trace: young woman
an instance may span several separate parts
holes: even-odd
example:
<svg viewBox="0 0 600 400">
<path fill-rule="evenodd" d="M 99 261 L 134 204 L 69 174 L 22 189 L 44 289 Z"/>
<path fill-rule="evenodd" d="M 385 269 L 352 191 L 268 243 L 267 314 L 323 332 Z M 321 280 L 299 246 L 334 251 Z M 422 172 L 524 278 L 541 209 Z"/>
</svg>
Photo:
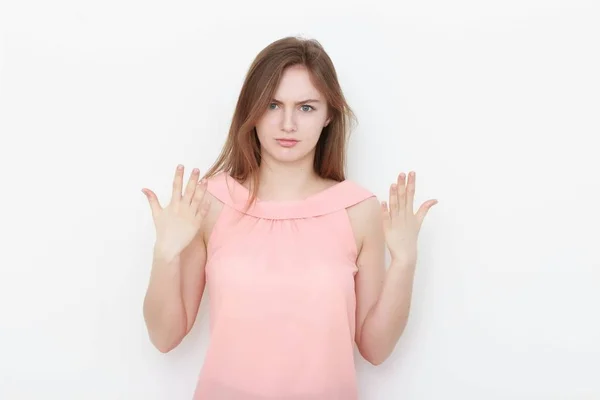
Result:
<svg viewBox="0 0 600 400">
<path fill-rule="evenodd" d="M 371 192 L 344 177 L 346 136 L 352 113 L 344 97 L 332 62 L 318 41 L 288 37 L 274 42 L 260 52 L 250 68 L 243 85 L 225 146 L 218 160 L 201 180 L 199 169 L 194 169 L 184 186 L 184 167 L 179 165 L 175 173 L 171 202 L 163 209 L 151 189 L 142 189 L 149 201 L 156 229 L 153 265 L 144 304 L 144 316 L 151 341 L 161 352 L 168 352 L 180 343 L 193 326 L 206 284 L 210 299 L 211 342 L 195 391 L 194 399 L 276 400 L 351 400 L 357 398 L 353 349 L 355 342 L 363 358 L 377 366 L 391 354 L 407 322 L 417 253 L 417 237 L 427 211 L 438 201 L 429 199 L 414 213 L 415 174 L 400 174 L 389 190 L 389 202 L 380 203 Z M 388 270 L 384 264 L 386 243 L 392 257 Z"/>
</svg>

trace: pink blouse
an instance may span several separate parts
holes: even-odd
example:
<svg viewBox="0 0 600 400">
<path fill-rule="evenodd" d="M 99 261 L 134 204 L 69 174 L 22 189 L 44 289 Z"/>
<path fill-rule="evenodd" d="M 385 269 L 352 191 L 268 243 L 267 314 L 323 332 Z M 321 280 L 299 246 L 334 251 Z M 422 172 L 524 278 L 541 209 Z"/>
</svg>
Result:
<svg viewBox="0 0 600 400">
<path fill-rule="evenodd" d="M 245 211 L 249 191 L 225 172 L 209 180 L 208 191 L 224 205 L 212 232 L 207 249 L 208 256 L 206 267 L 207 291 L 210 301 L 210 343 L 194 395 L 195 400 L 355 400 L 357 396 L 354 359 L 355 305 L 354 277 L 357 271 L 357 250 L 351 225 L 346 209 L 374 195 L 354 182 L 345 180 L 302 201 L 258 201 Z"/>
</svg>

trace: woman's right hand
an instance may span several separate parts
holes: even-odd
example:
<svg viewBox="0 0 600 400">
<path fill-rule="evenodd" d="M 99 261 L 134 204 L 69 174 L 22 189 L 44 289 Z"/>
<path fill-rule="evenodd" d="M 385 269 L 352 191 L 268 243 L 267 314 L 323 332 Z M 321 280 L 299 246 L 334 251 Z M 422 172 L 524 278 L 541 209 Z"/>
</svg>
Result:
<svg viewBox="0 0 600 400">
<path fill-rule="evenodd" d="M 207 185 L 206 180 L 198 181 L 200 172 L 197 168 L 193 170 L 187 183 L 185 190 L 182 196 L 184 167 L 180 164 L 175 171 L 171 201 L 165 208 L 161 207 L 155 193 L 149 189 L 143 187 L 142 191 L 146 196 L 149 202 L 156 231 L 156 237 L 155 252 L 167 259 L 172 259 L 181 253 L 184 248 L 188 246 L 201 229 L 203 221 L 208 211 L 210 204 L 209 200 L 205 196 Z"/>
</svg>

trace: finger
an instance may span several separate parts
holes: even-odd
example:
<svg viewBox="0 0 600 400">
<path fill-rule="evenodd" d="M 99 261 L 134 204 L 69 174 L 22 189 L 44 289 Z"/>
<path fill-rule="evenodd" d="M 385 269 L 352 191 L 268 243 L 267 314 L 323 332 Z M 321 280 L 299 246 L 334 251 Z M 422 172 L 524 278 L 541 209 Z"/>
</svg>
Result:
<svg viewBox="0 0 600 400">
<path fill-rule="evenodd" d="M 390 186 L 389 199 L 389 212 L 390 214 L 392 219 L 396 217 L 398 214 L 398 195 L 397 184 L 393 184 Z"/>
<path fill-rule="evenodd" d="M 386 230 L 390 228 L 391 224 L 391 219 L 387 204 L 384 200 L 382 203 L 381 201 L 381 210 L 383 225 Z"/>
<path fill-rule="evenodd" d="M 416 173 L 413 171 L 411 171 L 408 176 L 406 188 L 406 210 L 409 216 L 413 214 L 414 206 L 415 185 L 416 183 Z"/>
<path fill-rule="evenodd" d="M 202 222 L 206 216 L 210 207 L 210 202 L 208 198 L 205 198 L 202 202 L 196 214 L 196 219 L 200 222 Z"/>
<path fill-rule="evenodd" d="M 434 199 L 432 199 L 422 204 L 417 212 L 416 216 L 420 227 L 429 210 L 435 205 L 439 202 L 438 201 Z"/>
<path fill-rule="evenodd" d="M 195 185 L 196 187 L 195 192 L 192 198 L 191 203 L 191 207 L 194 213 L 196 213 L 199 211 L 198 209 L 202 202 L 205 196 L 205 194 L 207 187 L 206 179 L 203 179 Z"/>
<path fill-rule="evenodd" d="M 401 215 L 404 216 L 406 207 L 406 187 L 405 178 L 406 178 L 404 173 L 400 173 L 398 177 L 397 184 L 397 190 L 398 204 L 399 214 L 403 214 Z"/>
<path fill-rule="evenodd" d="M 155 193 L 149 189 L 143 188 L 142 191 L 147 198 L 151 209 L 153 219 L 155 219 L 160 211 L 161 211 L 161 207 L 159 203 L 158 199 Z"/>
<path fill-rule="evenodd" d="M 199 182 L 198 183 L 199 175 L 199 170 L 196 168 L 194 168 L 188 180 L 183 198 L 182 197 L 183 204 L 190 204 L 191 202 Z"/>
<path fill-rule="evenodd" d="M 181 200 L 182 192 L 182 184 L 184 169 L 183 165 L 179 164 L 181 165 L 178 165 L 176 170 L 173 182 L 172 199 L 173 202 L 178 202 Z"/>
</svg>

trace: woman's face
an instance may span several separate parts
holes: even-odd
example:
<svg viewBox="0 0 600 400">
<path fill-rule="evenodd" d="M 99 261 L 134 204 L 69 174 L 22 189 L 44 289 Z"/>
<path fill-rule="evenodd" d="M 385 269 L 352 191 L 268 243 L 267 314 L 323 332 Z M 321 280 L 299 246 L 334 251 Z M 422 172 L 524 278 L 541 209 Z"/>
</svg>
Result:
<svg viewBox="0 0 600 400">
<path fill-rule="evenodd" d="M 327 104 L 323 97 L 312 83 L 307 68 L 301 65 L 296 65 L 286 69 L 272 100 L 267 109 L 256 125 L 256 129 L 261 148 L 261 158 L 268 162 L 296 163 L 300 161 L 306 161 L 312 163 L 314 157 L 315 149 L 323 128 L 329 123 Z"/>
</svg>

